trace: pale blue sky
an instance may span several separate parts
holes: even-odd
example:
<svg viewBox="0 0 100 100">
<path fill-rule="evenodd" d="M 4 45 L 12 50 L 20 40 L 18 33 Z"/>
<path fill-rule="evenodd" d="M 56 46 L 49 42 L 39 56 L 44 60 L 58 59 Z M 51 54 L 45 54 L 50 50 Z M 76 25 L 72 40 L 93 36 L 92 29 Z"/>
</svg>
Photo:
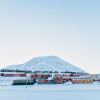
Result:
<svg viewBox="0 0 100 100">
<path fill-rule="evenodd" d="M 0 0 L 0 65 L 1 67 L 6 65 L 13 64 L 22 63 L 36 56 L 51 55 L 55 55 L 61 57 L 67 61 L 73 64 L 78 66 L 88 72 L 95 73 L 100 73 L 100 0 Z"/>
</svg>

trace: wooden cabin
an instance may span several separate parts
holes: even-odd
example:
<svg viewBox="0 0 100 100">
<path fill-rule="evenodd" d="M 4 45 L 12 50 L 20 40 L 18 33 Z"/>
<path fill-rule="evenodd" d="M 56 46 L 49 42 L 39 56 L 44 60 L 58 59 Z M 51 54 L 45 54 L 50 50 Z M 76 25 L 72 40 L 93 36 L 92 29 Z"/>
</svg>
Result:
<svg viewBox="0 0 100 100">
<path fill-rule="evenodd" d="M 51 80 L 44 79 L 43 79 L 36 80 L 36 83 L 41 84 L 51 84 L 52 83 Z"/>
<path fill-rule="evenodd" d="M 81 79 L 73 79 L 70 81 L 74 84 L 84 84 L 93 83 L 93 79 L 89 78 L 90 79 L 85 78 L 87 79 L 83 78 L 79 78 Z"/>
<path fill-rule="evenodd" d="M 31 77 L 33 79 L 49 79 L 47 78 L 51 76 L 48 74 L 32 74 Z"/>
</svg>

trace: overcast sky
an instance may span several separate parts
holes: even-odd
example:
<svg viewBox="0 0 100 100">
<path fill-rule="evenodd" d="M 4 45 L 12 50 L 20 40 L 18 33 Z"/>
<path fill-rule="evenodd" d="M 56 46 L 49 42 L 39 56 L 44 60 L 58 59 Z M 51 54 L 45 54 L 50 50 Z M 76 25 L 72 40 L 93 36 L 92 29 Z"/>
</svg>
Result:
<svg viewBox="0 0 100 100">
<path fill-rule="evenodd" d="M 72 63 L 74 65 L 78 66 L 84 70 L 91 73 L 100 73 L 100 0 L 0 0 L 0 63 L 1 69 L 3 65 L 4 66 L 12 64 L 18 64 L 23 63 L 37 56 L 55 55 L 60 57 L 68 62 Z"/>
</svg>

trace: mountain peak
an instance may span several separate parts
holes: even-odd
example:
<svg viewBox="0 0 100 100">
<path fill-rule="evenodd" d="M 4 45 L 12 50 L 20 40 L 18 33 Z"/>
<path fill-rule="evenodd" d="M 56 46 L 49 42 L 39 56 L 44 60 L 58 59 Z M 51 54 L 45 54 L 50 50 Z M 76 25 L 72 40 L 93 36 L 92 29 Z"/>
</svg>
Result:
<svg viewBox="0 0 100 100">
<path fill-rule="evenodd" d="M 38 70 L 42 70 L 40 69 L 45 70 L 52 70 L 61 72 L 62 71 L 77 72 L 82 72 L 84 71 L 79 68 L 67 62 L 56 56 L 40 56 L 42 57 L 38 57 L 34 58 L 27 62 L 23 64 L 17 65 L 8 66 L 7 68 L 10 69 L 23 69 L 27 68 L 29 70 L 33 70 L 31 71 Z"/>
</svg>

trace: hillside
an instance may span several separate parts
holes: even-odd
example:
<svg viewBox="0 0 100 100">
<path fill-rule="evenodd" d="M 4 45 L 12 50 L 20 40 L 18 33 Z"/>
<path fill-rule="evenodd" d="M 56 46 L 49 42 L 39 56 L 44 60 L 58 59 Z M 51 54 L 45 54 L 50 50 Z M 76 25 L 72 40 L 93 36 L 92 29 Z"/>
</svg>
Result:
<svg viewBox="0 0 100 100">
<path fill-rule="evenodd" d="M 51 72 L 51 70 L 55 71 L 59 71 L 59 72 L 63 71 L 76 72 L 85 72 L 79 68 L 78 67 L 71 64 L 67 62 L 56 56 L 44 56 L 42 57 L 38 57 L 34 58 L 27 62 L 23 64 L 15 65 L 11 65 L 6 67 L 6 69 L 12 69 L 17 70 L 15 69 L 23 70 L 27 70 L 25 69 L 33 71 L 36 70 L 40 70 L 45 71 L 50 70 Z"/>
</svg>

